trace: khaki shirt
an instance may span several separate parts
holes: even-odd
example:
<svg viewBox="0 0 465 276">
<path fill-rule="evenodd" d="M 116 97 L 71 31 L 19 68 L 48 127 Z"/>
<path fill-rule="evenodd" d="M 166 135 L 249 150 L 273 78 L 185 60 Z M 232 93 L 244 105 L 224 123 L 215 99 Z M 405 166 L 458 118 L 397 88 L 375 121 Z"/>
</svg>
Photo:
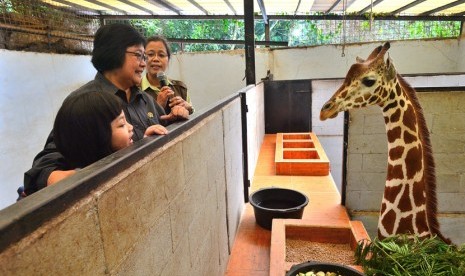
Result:
<svg viewBox="0 0 465 276">
<path fill-rule="evenodd" d="M 194 112 L 194 108 L 193 107 L 187 90 L 187 86 L 181 81 L 169 79 L 167 79 L 167 83 L 169 87 L 174 91 L 175 96 L 179 96 L 184 100 L 190 104 L 191 108 L 189 109 L 188 110 L 190 115 Z M 149 82 L 146 74 L 144 74 L 141 84 L 141 89 L 154 98 L 155 102 L 158 94 L 160 92 L 160 88 L 157 87 L 153 85 Z M 168 105 L 164 107 L 166 115 L 170 113 L 170 109 Z"/>
</svg>

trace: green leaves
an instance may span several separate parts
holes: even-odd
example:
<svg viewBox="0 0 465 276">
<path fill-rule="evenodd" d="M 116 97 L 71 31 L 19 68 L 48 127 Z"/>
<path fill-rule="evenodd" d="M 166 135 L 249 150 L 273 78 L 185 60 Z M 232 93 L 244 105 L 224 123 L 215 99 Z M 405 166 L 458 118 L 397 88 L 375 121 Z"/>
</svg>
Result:
<svg viewBox="0 0 465 276">
<path fill-rule="evenodd" d="M 438 276 L 442 275 L 455 276 L 461 276 L 465 275 L 465 245 L 459 247 L 445 243 L 437 237 L 421 239 L 405 235 L 398 235 L 381 240 L 375 238 L 372 242 L 364 240 L 360 242 L 357 247 L 355 252 L 355 256 L 357 264 L 362 265 L 367 275 L 406 276 Z"/>
<path fill-rule="evenodd" d="M 432 21 L 352 20 L 348 21 L 319 19 L 311 20 L 300 20 L 281 19 L 277 20 L 269 20 L 270 41 L 287 42 L 289 46 L 323 45 L 328 44 L 337 44 L 342 42 L 345 33 L 345 42 L 359 42 L 379 40 L 423 39 L 427 38 L 456 37 L 460 34 L 461 21 Z M 244 21 L 236 19 L 211 19 L 207 20 L 181 19 L 174 19 L 166 20 L 154 19 L 146 20 L 131 20 L 131 24 L 142 30 L 147 37 L 156 34 L 161 34 L 169 39 L 239 40 L 245 40 Z M 243 48 L 244 46 L 240 44 L 229 45 L 225 44 L 204 44 L 186 43 L 182 46 L 184 51 L 216 51 Z M 265 22 L 258 18 L 255 22 L 255 39 L 259 41 L 265 40 Z M 181 45 L 177 43 L 171 43 L 173 52 L 179 52 Z M 343 24 L 347 29 L 344 33 Z"/>
<path fill-rule="evenodd" d="M 168 40 L 176 38 L 177 39 L 193 39 L 216 40 L 244 40 L 244 24 L 243 20 L 229 19 L 201 20 L 188 19 L 168 20 L 151 19 L 153 20 L 140 20 L 131 20 L 131 24 L 135 26 L 142 27 L 145 36 L 160 35 L 165 36 Z M 226 50 L 244 47 L 241 45 L 212 44 L 185 44 L 184 46 L 184 51 L 190 52 L 195 51 L 213 51 Z M 174 53 L 180 50 L 180 45 L 177 43 L 171 43 L 171 48 Z"/>
</svg>

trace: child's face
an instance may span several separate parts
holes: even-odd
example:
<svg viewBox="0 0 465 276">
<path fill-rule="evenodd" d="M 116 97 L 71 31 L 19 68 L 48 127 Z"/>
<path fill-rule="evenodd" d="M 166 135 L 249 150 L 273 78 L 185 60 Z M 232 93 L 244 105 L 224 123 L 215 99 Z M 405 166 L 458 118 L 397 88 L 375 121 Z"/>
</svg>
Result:
<svg viewBox="0 0 465 276">
<path fill-rule="evenodd" d="M 122 149 L 132 144 L 133 142 L 132 138 L 133 134 L 133 126 L 126 121 L 125 115 L 123 110 L 120 115 L 111 122 L 112 135 L 111 142 L 112 149 L 115 151 Z"/>
</svg>

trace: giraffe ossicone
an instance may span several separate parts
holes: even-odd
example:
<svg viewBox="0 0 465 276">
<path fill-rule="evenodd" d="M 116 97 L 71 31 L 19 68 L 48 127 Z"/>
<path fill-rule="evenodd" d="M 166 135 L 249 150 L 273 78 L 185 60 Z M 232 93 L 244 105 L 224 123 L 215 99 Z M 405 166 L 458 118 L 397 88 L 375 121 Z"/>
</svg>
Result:
<svg viewBox="0 0 465 276">
<path fill-rule="evenodd" d="M 358 57 L 356 63 L 351 66 L 342 85 L 323 106 L 320 113 L 320 120 L 336 117 L 339 112 L 371 105 L 377 105 L 382 109 L 388 142 L 388 160 L 386 180 L 378 224 L 378 238 L 383 238 L 399 234 L 415 235 L 419 237 L 429 237 L 435 235 L 447 242 L 451 242 L 440 233 L 437 217 L 436 183 L 435 168 L 430 139 L 423 112 L 414 89 L 397 73 L 393 63 L 389 57 L 385 59 L 385 55 L 391 44 L 387 43 L 374 49 L 365 61 Z"/>
</svg>

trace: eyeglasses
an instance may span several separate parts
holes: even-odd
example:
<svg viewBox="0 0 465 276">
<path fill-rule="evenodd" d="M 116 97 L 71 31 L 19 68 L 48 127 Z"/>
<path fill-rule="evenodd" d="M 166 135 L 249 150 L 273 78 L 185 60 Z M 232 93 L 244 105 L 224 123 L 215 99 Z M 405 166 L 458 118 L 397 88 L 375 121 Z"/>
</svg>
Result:
<svg viewBox="0 0 465 276">
<path fill-rule="evenodd" d="M 145 63 L 147 60 L 147 55 L 145 53 L 135 52 L 130 51 L 126 51 L 126 53 L 129 53 L 135 56 L 138 60 L 140 62 L 144 61 Z"/>
</svg>

